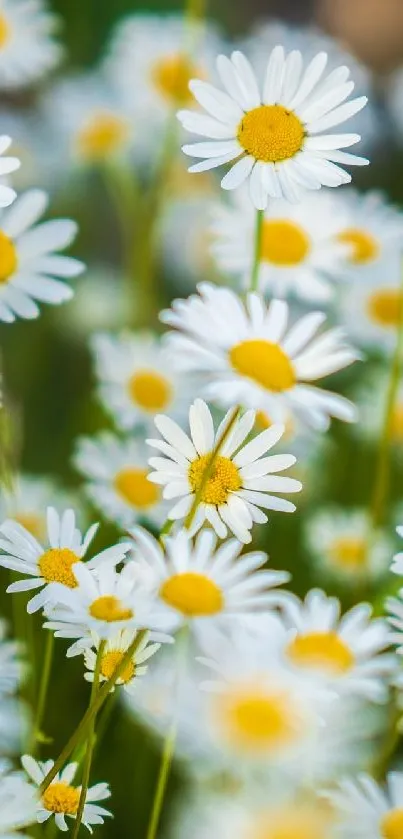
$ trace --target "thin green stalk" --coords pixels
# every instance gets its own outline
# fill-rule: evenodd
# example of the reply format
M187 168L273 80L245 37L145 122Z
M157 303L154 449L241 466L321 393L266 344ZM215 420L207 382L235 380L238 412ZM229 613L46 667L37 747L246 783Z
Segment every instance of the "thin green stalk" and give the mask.
M133 276L134 269L133 262L133 246L136 224L136 210L139 200L139 188L132 170L127 170L116 162L107 161L102 168L102 173L105 185L115 212L121 239L122 263L122 274L126 285L129 304L127 308L130 313L132 309L131 303L134 297Z
M165 537L165 536L169 535L170 531L171 531L174 524L174 520L168 518L165 522L160 532L159 539L159 540L163 542Z
M184 523L186 528L190 529L208 481L213 471L215 461L223 445L227 439L240 414L241 406L236 406L232 411L226 425L217 441L215 446L212 451L208 460L199 486L195 494L192 505Z
M52 782L59 771L61 770L75 748L80 743L93 719L97 714L107 698L112 687L114 686L129 662L135 654L139 646L142 642L147 631L145 628L144 630L139 630L135 638L114 670L112 675L109 680L105 682L97 693L93 703L87 709L77 727L60 753L53 766L44 779L39 789L41 796L47 788Z
M35 754L37 746L41 737L41 728L46 705L46 700L49 684L53 657L54 643L54 637L53 633L49 632L46 640L44 656L42 664L41 678L39 687L39 691L36 710L33 726L32 735L29 752L32 756Z
M257 210L256 215L254 239L254 249L251 276L250 290L253 292L258 290L258 286L259 270L261 258L261 251L263 230L264 210Z

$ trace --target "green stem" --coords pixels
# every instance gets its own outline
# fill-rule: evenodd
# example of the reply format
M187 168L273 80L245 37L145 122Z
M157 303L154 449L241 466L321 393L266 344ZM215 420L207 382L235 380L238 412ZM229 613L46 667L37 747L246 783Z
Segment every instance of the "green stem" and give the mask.
M159 539L162 543L164 541L164 537L168 535L169 535L175 522L174 520L168 518L165 522L160 532Z
M93 703L87 709L77 727L64 747L50 770L44 779L39 789L39 793L42 794L52 782L59 771L61 770L75 748L80 743L93 719L101 708L108 696L110 691L114 686L127 665L135 654L139 646L142 642L148 630L139 630L135 638L114 670L112 675L109 680L105 682L97 693Z
M35 716L33 725L32 736L29 752L32 756L34 755L41 735L41 728L46 705L46 700L49 684L53 657L54 643L54 638L53 634L49 632L46 641L44 656L42 665L41 678Z
M136 223L136 210L139 198L139 188L131 170L127 170L115 162L107 161L102 168L102 173L105 185L115 212L121 237L122 261L122 274L127 287L128 305L128 313L132 310L131 302L134 298L133 275L134 271L133 262L133 246Z
M264 210L257 210L256 215L254 239L254 249L251 276L250 290L254 292L258 290L259 269L261 258L261 251L263 230Z

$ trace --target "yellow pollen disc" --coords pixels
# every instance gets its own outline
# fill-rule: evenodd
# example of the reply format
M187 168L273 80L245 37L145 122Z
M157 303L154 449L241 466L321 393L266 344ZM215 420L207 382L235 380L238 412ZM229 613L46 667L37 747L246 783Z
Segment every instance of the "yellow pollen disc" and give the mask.
M396 405L393 411L391 419L391 435L392 439L396 442L403 442L403 404L401 403Z
M122 118L114 114L106 112L100 112L91 116L81 129L76 139L78 153L87 160L92 161L100 161L119 150L119 149L126 141L128 136L129 130L127 122Z
M30 533L40 541L46 536L46 523L44 517L33 513L21 513L19 514L14 514L13 519L26 529Z
M123 469L115 476L114 484L117 491L124 499L127 503L134 507L141 509L145 509L154 505L160 500L160 492L159 488L148 480L148 470L139 468Z
M247 839L328 839L329 831L329 816L316 807L308 806L298 806L268 813L260 818L256 826Z
M302 667L310 667L322 670L332 675L342 675L348 672L354 665L355 659L350 649L340 637L334 631L322 632L318 631L299 635L288 645L287 653L294 663Z
M156 87L163 96L175 103L180 104L184 104L192 101L192 94L189 88L189 83L192 78L200 77L200 73L186 55L176 54L162 58L156 62L152 70L152 78Z
M0 48L4 47L10 39L11 31L10 26L6 17L4 14L0 14Z
M111 622L127 620L133 617L133 613L131 609L125 607L118 598L112 595L104 595L93 601L89 607L89 614L94 618L102 621Z
M374 322L386 328L391 327L395 328L399 325L401 317L402 299L401 292L397 289L385 289L373 292L368 298L367 305L368 315Z
M402 839L403 835L403 809L395 809L388 812L383 818L381 822L381 834L384 839Z
M263 388L270 391L279 392L290 389L295 385L296 377L291 361L283 350L276 344L260 339L251 339L234 346L229 352L229 359L232 366L238 373L252 380Z
M265 220L263 225L260 257L262 261L268 262L278 266L294 266L303 263L310 251L310 241L303 229L293 222L286 220Z
M289 744L301 734L301 722L295 715L288 696L285 692L270 693L259 688L253 687L249 690L241 689L237 691L220 694L216 699L216 720L220 729L227 737L231 745L242 749L254 751L275 751L280 747Z
M67 548L51 548L42 554L38 561L38 564L41 575L47 583L58 582L70 588L75 588L78 584L72 568L73 565L80 562L80 558L74 552Z
M292 158L300 151L303 145L305 134L303 125L297 116L280 105L262 105L245 114L238 127L237 138L246 153L251 155L257 160L274 163Z
M5 283L9 280L10 276L14 274L18 266L18 262L16 249L11 239L4 233L0 230L0 284Z
M351 246L351 252L349 256L350 261L355 264L363 264L371 262L377 258L379 251L379 246L375 238L369 233L363 230L356 228L348 228L338 235L338 240L344 244Z
M160 590L160 597L169 605L188 617L199 617L217 614L222 610L224 604L222 592L215 582L202 574L191 572L186 572L173 576L164 582Z
M230 459L219 455L215 459L214 464L201 496L201 501L208 504L219 505L225 504L230 493L239 490L241 486L241 480L237 469ZM211 452L199 458L191 463L188 475L190 484L194 494L198 491L201 485L205 471L211 456Z
M366 565L367 561L368 548L367 541L364 539L350 537L340 537L333 542L329 549L330 560L336 565L345 569L356 570L362 569Z
M162 376L152 370L139 370L130 378L128 386L131 399L144 410L153 413L166 409L169 405L172 398L172 389L170 383Z
M80 795L79 789L60 781L50 784L42 796L42 804L46 810L56 813L63 813L69 815L74 815L77 813Z
M102 676L107 680L111 678L116 668L120 663L125 655L125 651L116 650L112 650L102 655L100 670ZM129 682L134 677L135 671L135 664L132 659L127 664L120 675L118 681L125 683Z

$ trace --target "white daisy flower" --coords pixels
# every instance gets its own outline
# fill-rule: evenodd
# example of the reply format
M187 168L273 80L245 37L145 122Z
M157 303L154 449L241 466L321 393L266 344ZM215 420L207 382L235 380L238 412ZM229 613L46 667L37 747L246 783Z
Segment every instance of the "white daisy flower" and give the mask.
M8 150L13 140L7 135L0 135L0 178L2 182L0 182L0 208L8 207L16 198L16 191L10 187L7 182L8 180L7 176L11 173L20 168L20 159L14 156L8 157L10 156L3 157L4 152Z
M398 575L403 576L403 552L399 552L393 556L393 560L389 570ZM401 525L396 528L396 531L399 537L403 538L403 526Z
M200 529L205 521L209 522L220 538L226 538L228 528L242 542L247 543L251 541L250 531L254 522L265 523L268 518L261 508L293 513L295 506L292 502L268 493L292 493L301 491L302 484L294 479L273 474L285 470L295 463L295 456L284 454L266 457L268 452L282 436L285 427L275 425L258 435L246 445L242 445L252 430L255 420L255 411L249 411L236 420L216 455L213 467L203 489L191 529L192 534ZM180 498L168 512L168 518L176 520L185 519L192 507L196 494L205 480L205 474L212 453L224 434L229 421L229 412L215 431L210 409L203 400L197 399L189 409L190 438L170 417L159 415L155 418L155 424L163 439L153 439L145 441L161 454L150 459L149 463L153 470L149 476L149 480L164 487L163 496L167 499Z
M47 536L47 528L46 509L49 504L50 500L59 513L68 507L73 506L73 499L70 494L59 488L51 477L45 476L25 474L18 474L14 480L12 490L8 491L5 489L0 499L0 523L6 518L12 519L20 524L40 542L45 541Z
M347 247L346 256L345 274L348 279L353 278L359 280L367 281L368 271L384 263L385 258L396 255L400 256L403 231L403 215L397 208L388 204L383 194L378 191L371 191L365 194L360 194L352 188L337 194L336 209L339 205L339 214L344 217L345 223L337 234L337 241Z
M5 210L0 220L0 243L1 249L0 272L0 321L11 323L18 317L27 319L36 318L40 311L36 301L49 303L55 305L69 300L73 294L72 288L60 279L77 277L84 269L84 265L77 260L57 253L72 243L77 231L76 223L67 219L52 220L36 224L46 209L48 202L47 194L40 190L29 190L18 197L11 209Z
M266 610L282 602L282 593L276 593L272 589L289 581L288 572L260 570L267 561L267 555L261 551L241 555L242 544L235 539L227 540L217 550L217 540L212 531L204 530L199 534L194 545L187 530L180 530L174 535L165 539L163 545L143 528L137 527L131 531L135 546L134 559L144 564L150 575L150 582L160 602L164 606L174 629L189 623L197 635L206 625L227 628L234 622L241 625L245 617L260 610Z
M109 432L103 432L93 438L82 438L78 440L74 460L75 467L88 481L85 485L85 491L90 500L106 517L125 527L133 525L138 519L147 519L158 526L163 523L166 517L167 505L162 503L161 493L158 487L149 480L149 471L146 452L142 441L134 439L121 439Z
M305 540L316 568L323 576L336 579L348 585L375 579L385 573L389 566L394 544L384 531L373 532L370 516L367 509L347 509L335 507L326 507L315 511L307 519L305 525Z
M346 285L338 300L338 320L342 322L349 336L360 346L388 354L394 349L400 320L401 299L402 295L401 286L401 257L397 251L394 256L382 261L367 274L364 282L353 282Z
M138 679L146 674L148 670L148 661L160 648L160 643L150 643L150 634L146 633L133 656L124 669L121 675L116 681L116 685L122 685L125 691L130 694L137 689ZM101 656L99 678L101 682L109 680L137 635L136 630L123 629L119 631L107 641ZM87 681L93 682L99 647L101 640L95 633L92 638L92 646L83 650L85 664L87 671L84 676Z
M117 425L125 430L129 430L139 423L149 426L157 412L165 411L172 415L184 415L190 401L188 393L190 381L186 384L184 378L174 373L171 366L166 359L166 353L157 338L152 333L134 334L126 332L118 335L99 333L92 336L91 345L98 384L98 391L102 404L112 415Z
M327 301L333 296L332 280L338 279L343 273L344 260L349 248L336 238L338 233L345 225L345 215L330 194L322 191L317 194L307 194L300 204L293 204L281 199L271 201L264 214L259 258L258 281L259 290L280 298L295 294L304 300ZM221 271L240 278L244 287L248 287L254 262L255 240L255 214L246 192L241 190L235 194L232 206L216 205L212 228L213 242L211 250Z
M129 561L119 573L112 565L103 563L94 572L83 564L79 565L75 571L78 583L76 588L68 588L57 583L53 587L53 600L51 606L45 610L47 619L43 627L53 631L56 637L78 640L67 650L67 656L72 657L82 652L92 641L94 632L102 641L113 638L119 630L160 629L165 628L164 617L161 608L147 588L143 585L136 564ZM156 640L171 640L165 634Z
M28 783L25 779L15 773L6 774L3 770L0 775L0 836L4 839L16 839L25 835L24 828L36 822L37 802L36 792L32 785Z
M0 14L0 88L4 90L11 90L27 86L51 71L60 61L62 54L62 49L54 38L59 22L58 17L48 11L42 0L2 0Z
M208 379L202 395L223 407L239 404L264 412L275 422L285 422L290 412L299 416L302 421L320 430L327 430L331 416L350 422L356 421L356 411L351 402L336 394L313 386L312 382L346 367L359 358L358 352L346 343L343 329L333 329L315 336L326 317L322 312L312 312L302 317L288 329L289 307L285 301L275 299L267 304L257 293L248 294L246 304L231 290L204 283L198 286L198 295L192 295L186 300L175 300L170 310L162 312L161 320L178 331L167 335L167 345L173 362L179 371L204 374Z
M184 146L182 151L191 156L204 159L191 167L190 171L198 172L236 161L220 183L224 189L235 189L248 179L252 203L258 209L265 209L269 198L285 198L293 202L300 200L303 189L318 189L322 186L336 187L351 181L351 176L339 165L366 165L367 159L341 151L360 141L360 134L334 134L328 132L348 119L364 107L368 98L363 96L347 101L354 88L348 67L342 65L324 77L328 57L326 52L319 52L303 70L303 55L295 49L286 56L283 47L277 45L270 55L265 76L259 85L252 67L247 58L239 51L233 52L230 58L220 54L217 60L217 69L225 92L204 81L194 79L188 86L201 106L207 111L207 115L180 110L177 117L186 129L209 140Z
M17 521L7 519L0 527L0 566L28 576L28 578L15 582L8 586L7 592L19 592L42 588L41 592L33 597L27 604L27 610L30 614L44 607L52 598L53 584L57 583L67 590L72 590L78 586L77 572L99 525L93 524L83 536L76 527L75 512L71 509L65 510L63 514L59 514L54 507L47 507L47 535L48 547L44 547L30 532ZM128 543L119 543L100 552L86 563L90 568L97 568L105 564L116 565L123 560L128 549Z
M0 174L0 183L8 187L12 186L13 198L17 197L14 189L18 192L37 185L39 183L50 190L54 189L58 176L53 167L48 143L49 139L42 121L38 120L37 110L23 109L13 109L4 105L0 110L0 124L2 128L2 132L12 138L12 147L13 155L20 161L20 166L13 173L11 178L7 175Z
M326 794L335 813L340 835L345 836L349 839L399 839L403 834L403 773L392 772L387 775L385 788L380 787L373 778L366 774L361 774L355 779L345 779L339 784L339 788Z
M37 806L36 821L41 824L53 816L58 829L65 832L69 829L66 817L76 818L82 786L73 786L74 778L78 768L78 763L70 763L57 775L43 793ZM110 812L95 802L110 798L110 791L107 783L99 783L88 788L85 800L82 822L92 834L92 826L103 824L105 818L113 816ZM44 779L54 764L53 760L39 762L29 755L23 755L21 762L27 774L37 787L40 787Z

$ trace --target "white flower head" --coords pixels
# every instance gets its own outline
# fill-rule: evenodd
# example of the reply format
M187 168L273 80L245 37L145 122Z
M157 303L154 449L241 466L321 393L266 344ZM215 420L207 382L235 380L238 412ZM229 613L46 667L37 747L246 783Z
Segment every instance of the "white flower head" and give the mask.
M340 835L349 839L398 839L403 833L403 773L392 772L387 775L385 788L380 787L372 777L363 773L356 778L342 780L335 791L326 794L335 813Z
M295 511L295 505L276 494L300 492L302 486L299 481L272 473L282 472L295 462L294 456L285 454L266 456L282 435L285 427L277 424L254 437L248 444L242 445L252 430L255 420L255 411L249 411L235 421L229 431L230 413L226 415L216 431L210 410L204 400L196 399L189 411L190 438L170 417L162 415L156 417L155 424L163 439L153 439L145 441L161 454L150 459L151 472L149 480L164 487L163 494L165 499L179 499L168 513L168 519L183 520L191 510L197 493L201 489L201 496L190 532L197 532L206 520L221 538L226 538L228 528L241 542L250 542L253 522L264 523L268 520L261 508L289 512ZM210 474L208 475L212 454L223 437Z
M4 157L3 155L9 148L13 140L7 135L0 135L0 178L2 181L0 184L0 208L8 207L16 198L16 191L10 187L7 182L8 180L7 176L11 173L17 170L20 166L20 158L13 156L8 156Z
M146 675L148 670L148 663L150 658L157 653L161 645L150 641L149 633L146 633L130 660L128 661L116 683L117 687L122 685L125 691L130 694L137 690L138 679ZM111 678L115 669L119 665L128 649L135 639L137 634L136 630L122 629L107 640L101 655L99 678L101 683ZM96 665L101 639L93 632L92 645L83 650L85 664L87 671L84 677L88 682L93 682Z
M49 303L55 305L69 300L73 294L72 288L63 281L78 276L84 269L84 264L75 259L57 253L71 244L77 234L77 226L75 222L67 219L55 219L37 224L48 204L48 197L44 191L32 189L19 196L14 205L3 213L0 219L0 240L1 250L0 273L0 320L11 324L17 317L28 319L37 318L40 311L36 301Z
M0 836L4 839L16 839L24 835L20 830L36 822L37 802L37 796L34 787L22 777L16 773L11 773L4 771L2 766L0 774Z
M9 585L7 591L11 593L31 590L39 588L43 589L28 602L27 611L32 613L44 607L53 597L53 584L57 583L67 590L72 590L78 586L77 572L96 532L98 524L91 525L84 537L77 528L74 510L69 509L60 514L51 506L47 510L47 536L48 546L44 547L19 521L7 520L0 526L0 565L28 577ZM105 563L115 565L122 561L129 547L128 543L121 543L104 550L88 561L88 567L95 568Z
M62 49L54 37L59 21L58 17L48 11L43 0L34 0L28 3L24 0L2 0L0 16L0 89L11 90L24 87L43 77L59 63L62 55Z
M316 335L327 317L321 312L309 312L288 328L289 306L285 301L276 299L267 304L259 294L248 293L246 304L231 290L204 283L198 286L198 294L192 295L186 300L175 300L170 310L162 312L161 320L177 331L168 333L167 344L173 362L179 371L205 374L207 381L203 396L223 407L239 404L262 411L270 417L272 422L286 422L290 411L306 423L320 430L328 429L331 415L350 423L356 420L356 412L352 403L340 396L312 385L316 380L342 369L360 358L359 353L346 342L344 330L337 327Z
M403 552L397 552L393 557L392 563L390 569L394 573L398 575L403 576ZM401 538L403 538L403 525L399 525L396 529L397 534Z
M371 191L362 195L352 188L337 194L336 199L336 209L344 220L344 226L339 228L337 236L338 242L347 248L346 255L345 275L348 280L354 279L366 282L369 274L373 269L385 262L388 257L400 256L403 231L403 216L399 209L388 204L383 194L377 191Z
M334 187L350 182L351 176L344 170L343 165L365 165L368 160L340 150L350 147L360 140L360 134L336 134L329 131L347 120L365 106L367 98L362 96L352 100L348 99L354 88L348 67L341 66L324 76L328 57L326 52L320 52L305 66L301 52L294 50L286 56L282 46L276 46L271 53L264 78L259 85L252 66L242 52L234 51L229 59L221 54L217 60L217 69L225 92L204 81L192 80L189 87L207 115L181 110L177 116L186 129L210 140L183 146L184 153L204 160L191 167L191 171L198 172L236 161L221 183L224 189L237 189L248 177L252 203L258 209L265 209L269 198L283 197L293 202L300 200L303 191L327 186Z
M65 817L76 818L81 791L81 787L73 784L78 767L78 763L69 763L61 772L57 773L54 779L42 794L37 805L36 821L41 824L45 822L53 816L57 827L62 831L67 831L69 827ZM86 795L82 821L92 834L92 827L104 823L104 819L113 815L97 803L110 797L109 785L105 783L97 783L96 785L89 787ZM23 755L21 762L27 774L38 788L54 765L54 760L39 762L29 755Z

